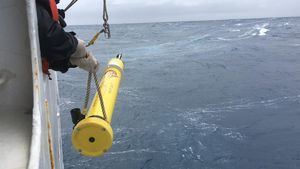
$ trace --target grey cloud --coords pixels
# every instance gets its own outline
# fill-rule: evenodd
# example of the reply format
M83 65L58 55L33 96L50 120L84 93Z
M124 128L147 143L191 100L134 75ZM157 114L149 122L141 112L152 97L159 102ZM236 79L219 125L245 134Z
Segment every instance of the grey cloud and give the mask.
M248 0L181 0L158 0L154 1L144 0L133 0L129 1L121 0L108 0L109 7L110 21L113 23L152 22L169 21L200 20L246 18L269 17L300 16L300 12L299 8L300 4L300 0L262 0L258 1ZM70 24L101 24L101 0L79 0L78 4L67 14L67 19ZM63 2L62 6L66 6L66 2Z

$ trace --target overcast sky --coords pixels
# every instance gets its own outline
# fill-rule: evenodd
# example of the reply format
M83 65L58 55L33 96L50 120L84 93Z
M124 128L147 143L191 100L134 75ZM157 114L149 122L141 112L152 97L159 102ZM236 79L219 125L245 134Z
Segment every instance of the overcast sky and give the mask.
M219 19L231 19L250 18L273 17L296 16L300 16L300 0L107 0L110 19L110 23L130 23L153 22L176 21L212 20ZM92 24L98 24L102 23L102 0L79 0L67 13L67 23L71 25ZM71 1L69 0L61 0L59 7L63 8Z

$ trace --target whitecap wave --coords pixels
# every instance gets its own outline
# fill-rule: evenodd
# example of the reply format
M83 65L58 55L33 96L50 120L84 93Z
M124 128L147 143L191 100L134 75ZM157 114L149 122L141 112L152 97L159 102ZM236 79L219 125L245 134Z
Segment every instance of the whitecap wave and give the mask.
M118 155L132 153L163 153L167 154L170 152L164 151L157 151L151 150L148 148L146 149L138 149L136 150L134 149L122 151L113 152L109 152L106 154L111 155Z
M241 32L241 34L236 37L228 37L230 38L224 37L218 37L217 39L221 41L232 41L248 39L255 36L264 36L268 34L265 34L271 30L267 29L268 25L269 27L269 23L265 23L261 24L256 24L256 25L249 28L244 32L242 33L241 29L230 29L227 31L232 32Z
M259 30L259 36L265 36L267 34L265 33L269 31L269 29L263 28L262 28Z
M240 132L235 129L222 126L218 124L211 123L209 119L213 119L217 120L222 118L222 114L220 114L220 110L207 107L208 108L203 108L191 110L179 115L180 116L184 119L185 119L187 123L185 126L187 128L191 127L196 129L199 130L199 134L202 136L207 136L211 134L215 133L224 137L238 141L240 141L244 139L244 137Z
M238 29L231 29L228 31L233 32L240 32L242 30Z
M222 120L225 116L227 112L232 112L244 110L251 109L258 107L262 107L268 109L273 109L278 107L278 105L284 102L300 102L300 95L295 95L293 96L288 96L276 98L257 101L252 101L248 99L243 99L227 102L216 104L207 105L207 106L195 109L191 109L182 113L178 115L187 122L183 127L189 128L191 127L199 130L199 134L202 136L206 136L215 133L229 139L232 139L238 141L243 141L245 137L238 129L225 127L217 123L213 123L210 121L218 121Z
M59 106L63 107L66 106L71 105L76 103L69 98L60 98L60 102Z
M247 39L253 37L251 36L255 36L257 34L253 35L253 34L249 36L240 36L237 38L228 38L218 37L217 39L221 41L235 41Z
M258 35L261 36L265 36L268 31L271 31L265 27L269 26L269 23L265 23L262 25L255 25L255 27L254 28L259 31Z
M200 41L211 36L210 34L203 34L205 35L196 36L196 37L189 40L189 41L193 43L196 42Z

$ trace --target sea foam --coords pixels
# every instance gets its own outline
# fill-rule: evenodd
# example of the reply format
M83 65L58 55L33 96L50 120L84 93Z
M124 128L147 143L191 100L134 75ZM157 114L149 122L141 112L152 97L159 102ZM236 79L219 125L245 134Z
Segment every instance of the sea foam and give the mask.
M256 29L259 31L259 34L257 35L261 36L265 36L268 31L271 31L265 27L270 26L268 25L270 24L266 23L262 25L256 25L255 28Z

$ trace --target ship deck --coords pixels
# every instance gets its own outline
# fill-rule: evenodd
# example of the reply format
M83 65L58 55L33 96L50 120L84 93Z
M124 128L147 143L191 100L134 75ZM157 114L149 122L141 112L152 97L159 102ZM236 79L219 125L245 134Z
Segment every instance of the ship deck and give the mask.
M27 167L28 160L29 156L31 139L32 121L32 114L31 110L27 110L21 107L9 106L2 106L0 109L1 116L0 121L1 130L0 128L0 146L0 160L1 158L0 168L13 169L22 169Z

